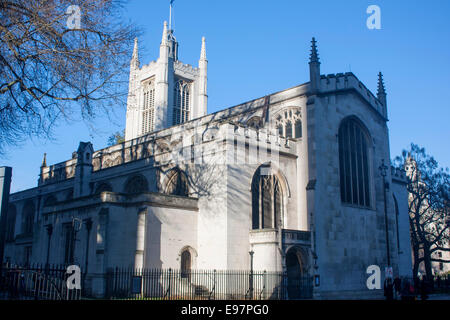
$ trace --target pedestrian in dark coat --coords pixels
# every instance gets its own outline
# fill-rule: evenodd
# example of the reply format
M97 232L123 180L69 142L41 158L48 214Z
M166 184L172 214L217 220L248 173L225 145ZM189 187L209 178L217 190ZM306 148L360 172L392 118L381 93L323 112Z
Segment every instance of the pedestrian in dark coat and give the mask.
M393 285L392 280L391 278L387 278L385 281L384 286L384 294L386 298L386 300L393 300Z

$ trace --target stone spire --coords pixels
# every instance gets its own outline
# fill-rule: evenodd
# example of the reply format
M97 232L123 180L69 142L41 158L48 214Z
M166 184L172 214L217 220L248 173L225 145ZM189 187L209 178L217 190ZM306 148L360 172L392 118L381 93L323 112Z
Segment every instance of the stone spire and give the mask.
M132 68L138 69L139 68L139 64L138 47L138 39L137 36L134 40L134 47L131 62L130 64Z
M313 36L312 41L311 51L309 64L310 70L310 83L311 93L314 94L320 91L320 64L316 42L315 38Z

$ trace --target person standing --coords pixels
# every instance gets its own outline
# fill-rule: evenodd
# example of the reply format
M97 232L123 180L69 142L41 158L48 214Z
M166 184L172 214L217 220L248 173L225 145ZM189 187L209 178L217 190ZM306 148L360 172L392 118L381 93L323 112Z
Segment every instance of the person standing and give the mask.
M393 285L392 280L391 278L387 278L384 283L384 294L386 298L386 300L393 300Z

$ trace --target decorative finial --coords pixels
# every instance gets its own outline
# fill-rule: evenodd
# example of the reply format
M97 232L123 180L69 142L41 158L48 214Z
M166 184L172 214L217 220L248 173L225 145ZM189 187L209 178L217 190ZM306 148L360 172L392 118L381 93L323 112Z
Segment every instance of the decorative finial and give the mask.
M164 25L162 39L162 44L167 44L168 42L168 26L167 21L164 21Z
M46 153L44 153L43 159L41 167L47 167L46 158Z
M205 37L202 37L202 43L201 54L200 59L202 60L206 60L206 41Z
M384 94L385 95L386 93L384 83L383 76L381 72L379 72L378 77L378 91L377 95L380 96L380 94Z
M386 93L383 78L383 76L381 72L379 72L378 77L378 87L377 96L378 100L382 103L385 108L387 104ZM386 110L384 110L385 116L387 116Z
M310 63L320 63L318 55L318 49L317 51L316 41L314 37L312 39L311 53L310 58Z

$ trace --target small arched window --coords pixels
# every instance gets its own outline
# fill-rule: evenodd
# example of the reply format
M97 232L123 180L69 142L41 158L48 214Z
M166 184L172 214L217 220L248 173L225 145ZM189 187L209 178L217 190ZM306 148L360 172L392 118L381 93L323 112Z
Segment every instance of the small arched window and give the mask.
M188 249L184 249L181 255L181 277L184 278L189 278L191 269L191 254Z
M371 206L369 170L369 137L365 128L360 122L353 118L347 118L341 124L339 130L339 154L340 176L341 201L344 203L367 207Z
M144 176L140 175L136 175L136 176L131 177L127 182L124 189L124 192L128 194L137 194L145 192L149 191L148 190L148 184L147 180Z
M253 178L251 191L252 193L252 229L268 229L277 228L282 214L282 193L279 181L277 177L270 173L270 166L264 165L257 169Z
M29 202L28 200L24 206L24 207L22 215L22 233L28 235L33 233L34 216L35 212L35 206L33 201L29 200Z
M182 196L188 196L189 192L188 183L187 179L185 175L180 169L176 168L170 171L167 175L167 180L165 188L165 192L166 194Z
M16 207L13 205L9 205L9 207L7 213L6 232L6 241L13 241L14 239L15 233L16 213Z

